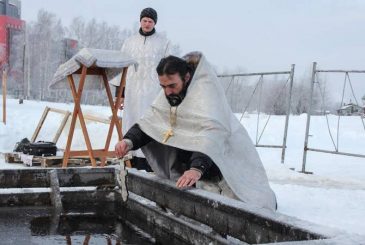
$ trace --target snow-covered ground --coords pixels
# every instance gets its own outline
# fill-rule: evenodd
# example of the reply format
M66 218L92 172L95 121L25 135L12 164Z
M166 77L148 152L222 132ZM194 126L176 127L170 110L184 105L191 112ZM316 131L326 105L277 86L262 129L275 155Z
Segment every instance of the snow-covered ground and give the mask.
M280 163L281 155L281 150L270 148L257 148L266 168L270 183L278 198L278 212L327 226L344 230L350 233L365 235L365 159L323 153L309 152L306 170L315 173L311 175L295 172L301 169L303 150L306 115L290 117L285 165ZM8 152L12 150L16 142L26 137L30 139L46 106L71 111L73 110L73 104L63 104L46 102L26 101L20 105L17 100L7 99L7 125L0 124L0 152ZM340 123L339 151L352 153L365 154L365 131L360 119L356 117L342 117ZM309 147L330 150L334 150L328 131L325 116L315 116L312 118L309 142ZM280 145L282 141L285 117L281 116L272 116L259 143ZM52 140L63 116L50 111L37 140ZM102 148L105 143L105 139L108 129L108 125L88 121L87 125L92 143L94 148ZM110 108L99 106L83 106L83 114L91 114L105 118L111 115ZM257 115L245 115L242 122L255 142ZM84 149L84 140L79 126L75 131L72 149ZM337 117L332 115L329 120L332 133L336 140ZM0 155L0 168L22 168L22 165L6 164L3 155ZM64 130L57 144L60 149L65 147L67 136L67 130ZM262 115L259 122L260 131L265 124L268 116ZM111 149L113 148L117 138L115 132L111 144ZM295 171L289 169L295 167Z

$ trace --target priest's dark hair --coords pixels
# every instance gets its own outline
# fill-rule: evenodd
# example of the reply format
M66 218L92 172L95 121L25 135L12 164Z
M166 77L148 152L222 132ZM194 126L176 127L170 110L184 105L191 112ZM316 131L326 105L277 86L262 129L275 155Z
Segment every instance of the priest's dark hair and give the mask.
M157 67L156 70L159 76L166 75L172 75L178 73L183 82L187 73L190 73L192 78L193 73L193 69L185 60L175 56L170 55L170 56L163 58L162 58Z

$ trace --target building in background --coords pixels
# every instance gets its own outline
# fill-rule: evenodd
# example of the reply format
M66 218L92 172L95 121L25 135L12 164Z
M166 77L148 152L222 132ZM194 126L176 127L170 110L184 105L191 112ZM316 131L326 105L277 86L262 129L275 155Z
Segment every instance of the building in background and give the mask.
M21 2L18 0L0 0L0 68L1 74L6 67L8 75L8 90L13 91L17 91L16 96L22 95L24 91L24 65L25 43L25 21L21 20Z
M11 57L13 46L19 42L24 47L24 39L25 21L21 20L21 2L18 0L0 0L0 66L3 67L7 65L11 66L10 61L9 63ZM19 47L16 47L17 50ZM21 39L23 40L16 40Z
M353 103L350 100L350 103L346 104L344 102L344 104L341 108L337 110L337 114L339 115L346 116L350 116L359 115L363 116L365 112L365 107L363 107Z

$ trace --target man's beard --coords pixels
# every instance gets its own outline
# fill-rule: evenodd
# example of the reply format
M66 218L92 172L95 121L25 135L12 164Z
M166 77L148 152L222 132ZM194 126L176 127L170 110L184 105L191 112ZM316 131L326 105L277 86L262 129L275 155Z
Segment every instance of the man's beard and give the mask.
M181 103L184 99L186 95L188 86L188 82L184 87L178 94L174 94L166 95L166 98L171 106L177 106L181 104Z
M180 92L179 94L173 94L166 96L166 97L168 101L171 106L178 106L183 100L185 96L182 96Z

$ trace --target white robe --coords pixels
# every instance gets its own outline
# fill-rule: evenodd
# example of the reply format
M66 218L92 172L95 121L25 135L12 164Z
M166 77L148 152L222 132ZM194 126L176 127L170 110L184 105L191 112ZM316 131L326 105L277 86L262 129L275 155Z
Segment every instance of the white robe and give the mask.
M138 33L128 38L124 43L121 50L124 53L135 59L138 63L138 69L131 68L128 70L126 83L122 127L123 133L125 133L143 116L146 110L157 96L161 89L157 75L156 68L161 59L170 54L170 43L164 34L156 33L148 37L143 36ZM116 86L120 86L120 74L119 76L110 81L110 83ZM145 157L140 150L133 154L139 157Z
M174 148L200 152L209 156L219 168L228 184L239 199L255 206L275 210L276 204L275 194L270 188L266 174L258 154L247 132L232 112L227 101L224 90L218 80L215 72L203 56L202 56L189 87L185 98L177 108L177 116L176 125L172 127L174 135L163 144L164 133L171 128L170 121L170 107L163 92L161 92L143 118L138 123L141 129L156 141L146 145L142 149L150 165L157 175L171 179L176 179L178 174L174 169L178 161Z

